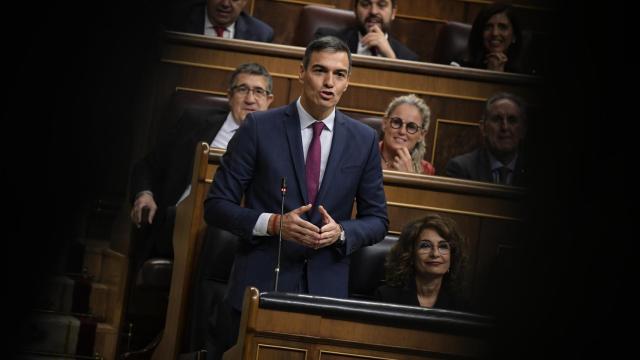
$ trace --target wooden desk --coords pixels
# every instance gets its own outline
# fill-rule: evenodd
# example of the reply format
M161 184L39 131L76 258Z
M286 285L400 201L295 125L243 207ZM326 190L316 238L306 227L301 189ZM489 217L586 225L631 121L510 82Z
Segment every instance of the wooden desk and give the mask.
M248 288L245 293L238 343L223 355L223 360L305 359L309 360L324 359L342 360L367 359L405 359L409 360L443 358L456 358L473 359L486 358L490 352L491 346L488 339L493 328L493 322L491 318L465 313L387 304L293 294L269 293L260 294L256 288Z

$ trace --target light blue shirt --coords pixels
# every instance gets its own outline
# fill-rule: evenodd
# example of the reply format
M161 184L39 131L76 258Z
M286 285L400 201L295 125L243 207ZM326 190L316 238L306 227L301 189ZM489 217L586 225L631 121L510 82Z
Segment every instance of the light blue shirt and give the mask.
M498 160L488 151L489 159L491 167L493 182L495 183L499 183L499 169L504 166L505 166L511 170L508 174L506 184L512 184L513 178L513 174L515 169L515 165L518 158L518 153L514 158L509 164L504 164Z

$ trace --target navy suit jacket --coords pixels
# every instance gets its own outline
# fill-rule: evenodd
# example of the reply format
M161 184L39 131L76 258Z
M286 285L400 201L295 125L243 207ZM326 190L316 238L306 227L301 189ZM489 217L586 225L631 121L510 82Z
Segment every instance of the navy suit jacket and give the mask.
M252 285L263 291L274 290L274 270L277 259L278 237L252 236L253 230L261 212L279 213L282 196L280 190L281 177L286 177L288 189L283 211L288 212L308 203L300 123L297 108L295 103L265 112L250 114L232 139L216 173L213 184L205 201L205 219L207 223L227 230L239 236L242 240L236 255L227 295L232 306L241 310L244 288ZM372 245L382 240L387 231L388 221L377 135L373 129L352 119L336 110L334 132L330 153L316 203L323 205L334 220L342 225L346 235L346 244L344 248L329 246L316 251L283 239L278 291L297 292L306 262L309 294L344 298L348 296L348 286L350 254L362 247ZM302 215L305 219L319 226L323 226L318 210ZM357 206L356 220L351 218L354 200ZM244 208L239 205L244 196Z
M486 148L482 147L471 152L455 157L448 162L445 168L445 175L450 177L487 182L494 182L491 168L490 159L488 154ZM519 154L513 174L511 185L518 186L525 186L527 182L526 175L523 163L523 155Z
M316 31L315 36L317 38L322 36L331 35L338 37L347 44L353 54L357 54L359 37L357 28L351 27L337 32L333 29L329 28L320 28ZM395 53L397 58L404 60L418 61L418 55L404 45L389 34L388 39L391 47Z
M268 25L262 21L249 15L242 11L236 21L234 38L238 39L265 42L272 42L274 35L273 29ZM204 34L205 12L206 1L197 1L183 4L187 9L178 9L175 11L178 17L186 12L186 20L173 20L178 24L169 24L169 29L189 33Z
M136 164L133 170L131 182L131 202L140 191L149 190L154 193L154 198L160 209L175 205L191 181L195 148L199 142L211 143L224 123L229 113L228 109L187 109L183 113L174 128L155 146L154 150Z
M134 268L137 270L145 260L151 257L173 257L172 239L175 216L175 205L191 181L195 149L197 144L202 141L211 143L222 126L229 112L227 109L195 109L185 111L174 128L158 144L146 157L136 163L132 173L130 188L130 202L134 202L136 196L140 191L149 190L153 192L158 209L151 226L135 232L134 251Z

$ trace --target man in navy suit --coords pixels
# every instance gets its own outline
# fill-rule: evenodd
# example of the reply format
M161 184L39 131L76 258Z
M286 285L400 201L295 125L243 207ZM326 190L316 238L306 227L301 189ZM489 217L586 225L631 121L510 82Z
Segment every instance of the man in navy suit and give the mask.
M272 42L274 34L273 29L265 23L245 13L243 10L248 0L193 0L185 4L180 2L180 6L173 15L183 19L177 20L178 24L169 25L169 29L185 32L208 35L206 36L229 38L265 42Z
M353 53L399 59L417 61L418 55L392 36L390 34L391 25L397 13L397 0L356 0L354 10L357 20L357 27L352 27L336 32L335 30L327 28L319 28L316 32L316 37L331 35L335 36L343 40L349 47Z
M230 308L231 329L222 329L217 335L217 349L208 352L213 355L233 345L237 336L244 290L252 285L262 291L274 290L274 271L278 257L278 232L283 231L278 291L303 293L344 298L348 296L348 284L350 255L362 247L372 245L382 240L387 231L388 221L377 135L375 130L347 116L335 108L347 88L351 67L350 49L336 37L324 37L312 41L307 47L299 73L302 92L298 100L288 105L265 112L250 114L231 141L218 169L205 203L205 219L208 224L230 231L241 238L225 299ZM288 187L284 208L284 216L279 216L281 205L281 180L284 176ZM357 211L355 219L350 218L355 201ZM310 170L319 167L319 174ZM239 204L244 198L244 207Z
M228 95L229 109L187 109L181 116L175 128L144 158L135 165L131 181L132 207L130 215L133 223L139 225L144 221L152 224L146 237L141 235L136 242L136 248L134 252L136 270L143 261L151 257L173 258L172 239L176 205L188 194L192 174L194 151L197 144L203 141L220 148L226 148L230 139L248 114L255 111L267 110L273 100L271 75L262 65L255 63L246 63L238 66L230 77ZM142 210L145 206L150 210L147 218L142 220Z
M480 126L480 130L484 140L484 146L471 152L453 158L446 165L445 172L447 176L478 181L491 182L506 185L525 186L527 182L527 175L525 171L523 155L521 151L521 144L526 132L526 105L522 99L512 94L503 92L495 94L487 100Z

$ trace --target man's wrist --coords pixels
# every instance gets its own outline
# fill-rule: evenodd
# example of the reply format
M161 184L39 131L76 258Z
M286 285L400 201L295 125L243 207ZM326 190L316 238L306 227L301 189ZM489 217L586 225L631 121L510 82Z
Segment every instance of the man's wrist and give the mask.
M338 224L339 228L340 228L340 232L337 239L336 239L335 244L336 246L340 246L339 247L344 245L346 241L346 235L343 228L341 224Z
M144 190L137 193L135 199L137 199L143 195L148 195L153 198L154 197L152 192L149 190Z
M272 236L274 236L277 234L277 230L279 227L280 215L278 214L272 214L269 220L268 226L267 229L267 233Z

